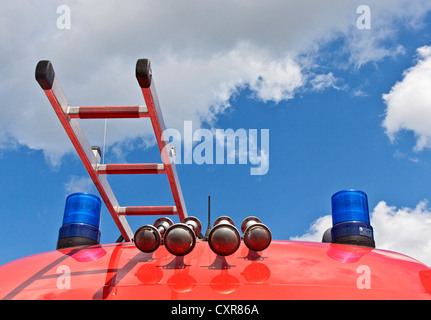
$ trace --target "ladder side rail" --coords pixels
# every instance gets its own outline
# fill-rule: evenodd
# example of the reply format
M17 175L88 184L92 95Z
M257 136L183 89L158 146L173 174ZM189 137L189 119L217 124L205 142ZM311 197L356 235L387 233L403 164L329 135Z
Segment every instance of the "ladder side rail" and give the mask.
M171 161L169 154L169 144L164 140L162 135L166 128L157 95L151 69L150 63L148 59L138 59L136 67L136 76L144 97L153 128L164 165L179 217L180 221L184 220L188 216L181 188L178 177L174 160Z
M142 90L150 115L151 120L158 144L162 159L170 186L171 188L175 204L177 208L180 221L184 220L188 216L187 213L183 196L177 173L175 164L169 155L169 144L164 140L162 135L166 128L165 127L159 104L155 90L154 81L152 81L150 88L142 88Z
M59 83L55 75L51 62L47 61L40 61L36 68L36 79L40 84L65 130L72 143L101 196L104 201L106 206L125 240L130 242L133 238L133 233L125 217L117 214L117 209L119 205L107 180L105 175L96 173L95 169L97 166L97 160L81 128L77 119L70 119L67 115L67 111L69 104Z

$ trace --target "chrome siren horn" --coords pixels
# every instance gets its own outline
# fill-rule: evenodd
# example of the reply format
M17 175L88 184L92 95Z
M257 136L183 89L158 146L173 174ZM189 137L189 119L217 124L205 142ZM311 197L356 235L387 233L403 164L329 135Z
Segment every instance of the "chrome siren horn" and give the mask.
M269 228L265 225L261 223L260 219L252 216L245 218L241 225L241 230L244 236L244 242L249 249L255 251L261 251L265 249L270 245L272 238L271 232Z
M134 242L136 246L139 250L143 252L148 253L155 251L160 245L163 239L163 237L169 227L173 225L172 219L167 218L160 218L152 225L145 225L139 228L135 233L134 238Z
M163 217L158 219L154 222L154 226L156 227L160 234L163 242L165 233L166 233L167 229L173 225L173 221L170 219L166 217Z
M209 235L208 239L209 245L212 251L217 254L221 256L225 256L233 254L239 247L241 240L240 233L234 225L233 221L230 217L222 216L215 220L214 225Z
M201 230L201 223L197 218L193 217L187 217L180 223L175 224L167 229L164 236L164 244L166 249L172 254L178 256L183 256L191 252L195 246L196 242L196 237L200 234Z

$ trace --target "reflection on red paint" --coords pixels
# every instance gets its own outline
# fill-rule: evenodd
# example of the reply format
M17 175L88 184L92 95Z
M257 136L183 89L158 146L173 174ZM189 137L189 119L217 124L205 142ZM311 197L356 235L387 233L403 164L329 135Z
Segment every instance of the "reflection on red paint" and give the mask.
M247 266L243 271L242 274L245 279L248 283L257 284L262 284L266 283L269 278L270 278L271 272L269 268L263 263L257 262L253 262Z
M238 279L234 276L229 274L229 270L222 270L220 274L214 277L210 282L210 287L216 292L222 294L229 294L233 292L238 288L240 283Z
M363 256L367 254L374 249L369 247L364 247L349 245L330 244L327 253L328 256L333 259L343 263L351 263L359 261Z
M170 277L167 281L167 284L171 290L177 293L186 293L191 291L196 287L197 283L195 279L186 272L179 272Z
M79 262L86 262L95 261L101 258L106 255L106 251L100 246L96 246L92 247L85 247L81 249L76 251L72 250L69 254L72 258Z
M153 264L143 264L143 265L139 267L135 275L139 279L142 284L156 284L160 282L163 277L163 272L161 268Z

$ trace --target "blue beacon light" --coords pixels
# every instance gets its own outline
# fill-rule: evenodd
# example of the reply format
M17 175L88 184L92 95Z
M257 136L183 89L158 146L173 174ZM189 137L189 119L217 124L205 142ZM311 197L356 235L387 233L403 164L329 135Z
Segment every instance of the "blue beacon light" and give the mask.
M57 245L57 249L61 249L87 245L96 245L100 243L100 236L101 234L99 229L100 223L101 201L99 197L91 194L81 193L72 193L66 199L66 204L63 219L63 224L59 231L59 235Z
M375 247L373 232L373 228L370 224L367 194L359 190L348 189L340 191L334 194L331 199L332 201L332 215L333 225L331 232L332 243L338 243L347 244L370 247Z

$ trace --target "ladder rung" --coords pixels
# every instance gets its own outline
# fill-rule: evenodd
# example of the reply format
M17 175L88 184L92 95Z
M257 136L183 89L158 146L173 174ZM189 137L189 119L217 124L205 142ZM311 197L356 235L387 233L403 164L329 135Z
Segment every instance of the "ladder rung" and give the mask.
M92 119L122 118L134 118L149 117L148 108L145 106L86 106L74 107L68 106L67 113L69 118Z
M147 164L110 164L98 165L96 171L101 174L106 174L110 175L119 174L153 174L166 173L165 168L163 164L151 163Z
M176 206L131 206L127 207L119 207L118 212L119 215L175 215L177 214L177 210Z

